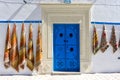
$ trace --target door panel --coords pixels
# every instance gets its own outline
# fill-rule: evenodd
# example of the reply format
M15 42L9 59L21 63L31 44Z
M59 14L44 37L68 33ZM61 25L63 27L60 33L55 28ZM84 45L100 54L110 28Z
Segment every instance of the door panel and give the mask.
M67 59L66 62L66 70L68 71L79 72L80 71L80 67L79 64L80 66L78 59Z
M54 24L53 27L55 27L53 31L54 31L54 44L62 45L66 44L64 43L65 37L65 25L61 24Z
M65 66L66 68L65 63L65 59L55 59L54 64L54 71L66 71Z
M55 46L55 50L56 54L55 52L55 58L65 58L65 46L56 46L55 44L54 48Z
M77 43L79 39L78 40L79 34L78 35L79 29L79 24L70 24L66 25L66 38L67 44L77 44Z
M79 45L79 24L54 24L53 27L53 46L54 62L54 71L59 71L74 72L79 72L80 70L80 60Z
M78 60L79 56L78 57L79 54L77 46L70 45L66 45L66 58L77 58Z

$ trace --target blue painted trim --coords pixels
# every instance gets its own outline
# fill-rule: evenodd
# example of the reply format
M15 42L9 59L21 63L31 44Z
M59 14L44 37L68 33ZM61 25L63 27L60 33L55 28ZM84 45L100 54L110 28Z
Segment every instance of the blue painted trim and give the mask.
M24 20L26 21L18 20L14 20L8 21L9 20L4 21L6 20L0 20L0 23L24 23L22 22L27 23L42 23L42 21L40 20Z
M112 25L120 25L120 22L93 22L92 20L91 24L99 24Z

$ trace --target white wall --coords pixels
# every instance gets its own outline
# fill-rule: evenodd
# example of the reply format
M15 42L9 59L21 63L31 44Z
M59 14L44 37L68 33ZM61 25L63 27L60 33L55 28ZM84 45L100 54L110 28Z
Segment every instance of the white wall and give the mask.
M0 75L16 74L22 74L31 75L33 72L27 68L27 67L26 65L24 70L20 69L18 73L15 69L14 69L11 67L7 69L6 70L3 64L4 64L3 57L4 59L3 55L4 56L5 42L6 37L7 25L6 23L2 23L2 25L0 22ZM33 28L33 42L34 46L33 44L34 50L34 55L35 57L36 48L36 44L37 34L38 24L34 23L32 24ZM18 48L20 51L20 41L21 29L21 25L23 24L19 23L18 23L16 24L17 28L16 29L18 41ZM29 28L29 23L25 23L25 27L26 37L26 46L28 46L28 42ZM13 29L12 31L13 27L13 23L11 23L10 26L10 34L12 34L12 33Z
M120 0L97 0L94 4L91 9L91 21L95 21L108 22L119 22L120 24ZM113 55L113 51L111 45L110 45L108 49L104 52L106 53L102 53L100 50L96 55L93 55L92 60L92 72L120 72L120 60L117 58L120 57L120 49L118 49ZM104 25L106 26L107 40L109 44L110 38L112 25ZM117 42L119 41L120 37L120 25L115 25L116 32ZM96 25L99 37L99 44L100 42L102 30L103 25ZM92 25L91 28L92 30ZM100 5L101 4L103 5ZM92 37L92 34L91 35Z
M16 0L18 1L14 0L2 0L2 1L6 1L8 3L2 2L0 1L0 12L1 10L0 16L0 20L24 20L28 19L26 20L30 19L35 20L40 20L41 18L41 8L40 10L39 5L35 4L28 4L30 3L56 3L54 4L58 3L62 3L65 1L61 0L25 0L29 3L27 4L25 4L24 5L23 0ZM93 1L91 0L71 0L73 4L74 3L78 3L76 4L81 3L90 3ZM18 4L14 4L16 3L18 2ZM13 4L10 4L11 3Z
M94 21L104 21L107 22L105 21L112 22L119 22L120 20L120 14L119 16L120 12L120 0L97 0L94 4L91 9L92 16L91 20Z
M92 68L92 72L120 72L120 59L117 58L120 57L120 49L119 47L115 53L113 53L113 49L111 45L109 44L111 35L112 27L112 25L105 25L106 29L106 31L105 29L106 33L107 41L109 45L108 49L106 49L106 50L103 54L100 50L96 53L98 54L92 56L92 66L91 64ZM115 25L115 30L116 36L117 46L120 38L120 25ZM98 37L99 45L100 45L101 36L102 32L102 29L103 25L96 25ZM91 38L92 36L92 30L91 32Z
M0 6L0 12L1 10L0 16L0 20L24 20L28 19L32 20L30 19L35 20L40 20L41 18L41 8L40 10L39 6L35 5L33 5L25 4L27 5L23 4L7 4L1 3Z
M93 3L93 5L91 9L91 21L95 21L112 22L119 22L120 20L120 0L72 0L72 3ZM38 5L24 4L17 4L1 3L0 1L0 20L41 20L41 10ZM115 72L119 71L120 73L120 60L117 59L120 54L119 55L120 51L119 48L115 54L112 54L112 52L111 45L106 51L103 55L100 51L94 56L93 54L92 61L92 71L95 72ZM63 0L41 0L41 3L63 3ZM107 35L107 39L109 42L110 33L111 29L111 25L106 25ZM96 25L98 30L99 38L100 40L101 35L102 25ZM120 26L119 27L118 25L114 27L118 30L116 32L117 38L117 42L119 38L119 34ZM33 0L33 2L40 2L37 0ZM8 1L17 1L15 0L5 0ZM17 0L20 2L23 0ZM0 26L5 26L1 24ZM92 25L91 28L90 26L91 30L92 30ZM91 32L92 34L92 31Z
M73 4L74 3L93 3L93 5L91 9L91 21L106 21L104 22L109 21L115 22L119 21L120 17L120 0L71 0ZM17 20L15 19L19 20L32 19L41 19L41 13L40 15L41 10L40 10L38 5L32 4L13 4L0 2L0 12L1 10L0 16L0 20L10 20L14 19ZM42 1L36 0L25 0L29 2L30 1L32 1L32 3L40 3L38 2L43 3L63 3L63 0L40 0ZM16 2L16 0L4 0L7 1L12 2ZM23 3L22 0L17 0L18 2ZM115 6L116 5L118 6Z
M35 5L23 4L14 4L4 3L0 3L0 21L3 20L41 20L41 8L40 10L39 6ZM0 38L0 75L16 74L23 74L30 75L34 72L30 71L26 66L24 70L21 70L21 68L19 73L17 72L12 68L11 67L7 69L5 69L3 61L4 52L5 44L6 32L7 28L7 24L5 23L0 23L0 36L4 36ZM37 30L38 24L36 23L31 24L33 25L33 31L34 43L33 41L34 45L34 54L35 56L36 48L36 44ZM21 27L21 23L17 23L16 26L17 24L17 33L18 41L19 43L20 41ZM29 23L25 23L26 31L26 38L28 42ZM10 28L12 33L13 23L10 23ZM20 45L18 42L18 47Z

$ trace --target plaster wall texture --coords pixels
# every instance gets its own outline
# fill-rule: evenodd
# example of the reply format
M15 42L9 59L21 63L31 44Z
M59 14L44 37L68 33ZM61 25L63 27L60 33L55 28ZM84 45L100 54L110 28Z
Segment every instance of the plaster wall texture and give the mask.
M72 3L92 3L93 5L90 12L91 14L91 21L95 21L110 22L120 22L120 0L72 0ZM39 5L35 4L12 4L8 3L0 2L0 20L42 20L41 17L41 9ZM95 55L92 56L92 62L91 66L92 72L120 72L120 60L118 60L119 55L120 57L120 52L119 48L113 55L112 51L112 47L110 46L106 51L105 53L101 53L100 51ZM37 0L33 0L33 2L48 3L63 3L63 0L43 0L39 1ZM107 39L109 43L110 37L110 36L112 25L105 25L106 27ZM120 25L116 25L115 27L116 31L117 41L118 43L120 32ZM100 41L102 29L102 25L96 25L98 33L99 38L99 42ZM0 32L4 31L3 32L4 36L6 34L2 26L7 26L7 24L4 24L0 23L1 29L0 27ZM3 45L4 39L0 39L0 45ZM91 38L92 36L92 24L90 27L91 33ZM15 1L17 0L10 0L8 0L12 2ZM0 49L3 49L3 46L0 46ZM4 60L2 59L4 58L0 58L0 61ZM17 24L17 26L22 26L19 24ZM2 54L3 52L4 51L0 51ZM21 2L21 0L19 0L17 1ZM28 73L32 73L30 72L28 71ZM27 26L29 25L27 24L26 24ZM35 26L37 26L36 23ZM0 54L1 56L3 55L1 54ZM4 71L3 72L4 74Z

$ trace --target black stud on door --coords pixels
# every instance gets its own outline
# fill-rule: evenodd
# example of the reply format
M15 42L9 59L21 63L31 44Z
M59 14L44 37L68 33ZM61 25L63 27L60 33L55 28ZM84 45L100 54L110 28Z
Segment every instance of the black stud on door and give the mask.
M79 24L54 24L53 27L53 49L54 59L53 63L54 61L53 67L54 65L54 71L59 71L74 72L79 72L80 70L80 61L79 44L80 46L79 41Z

